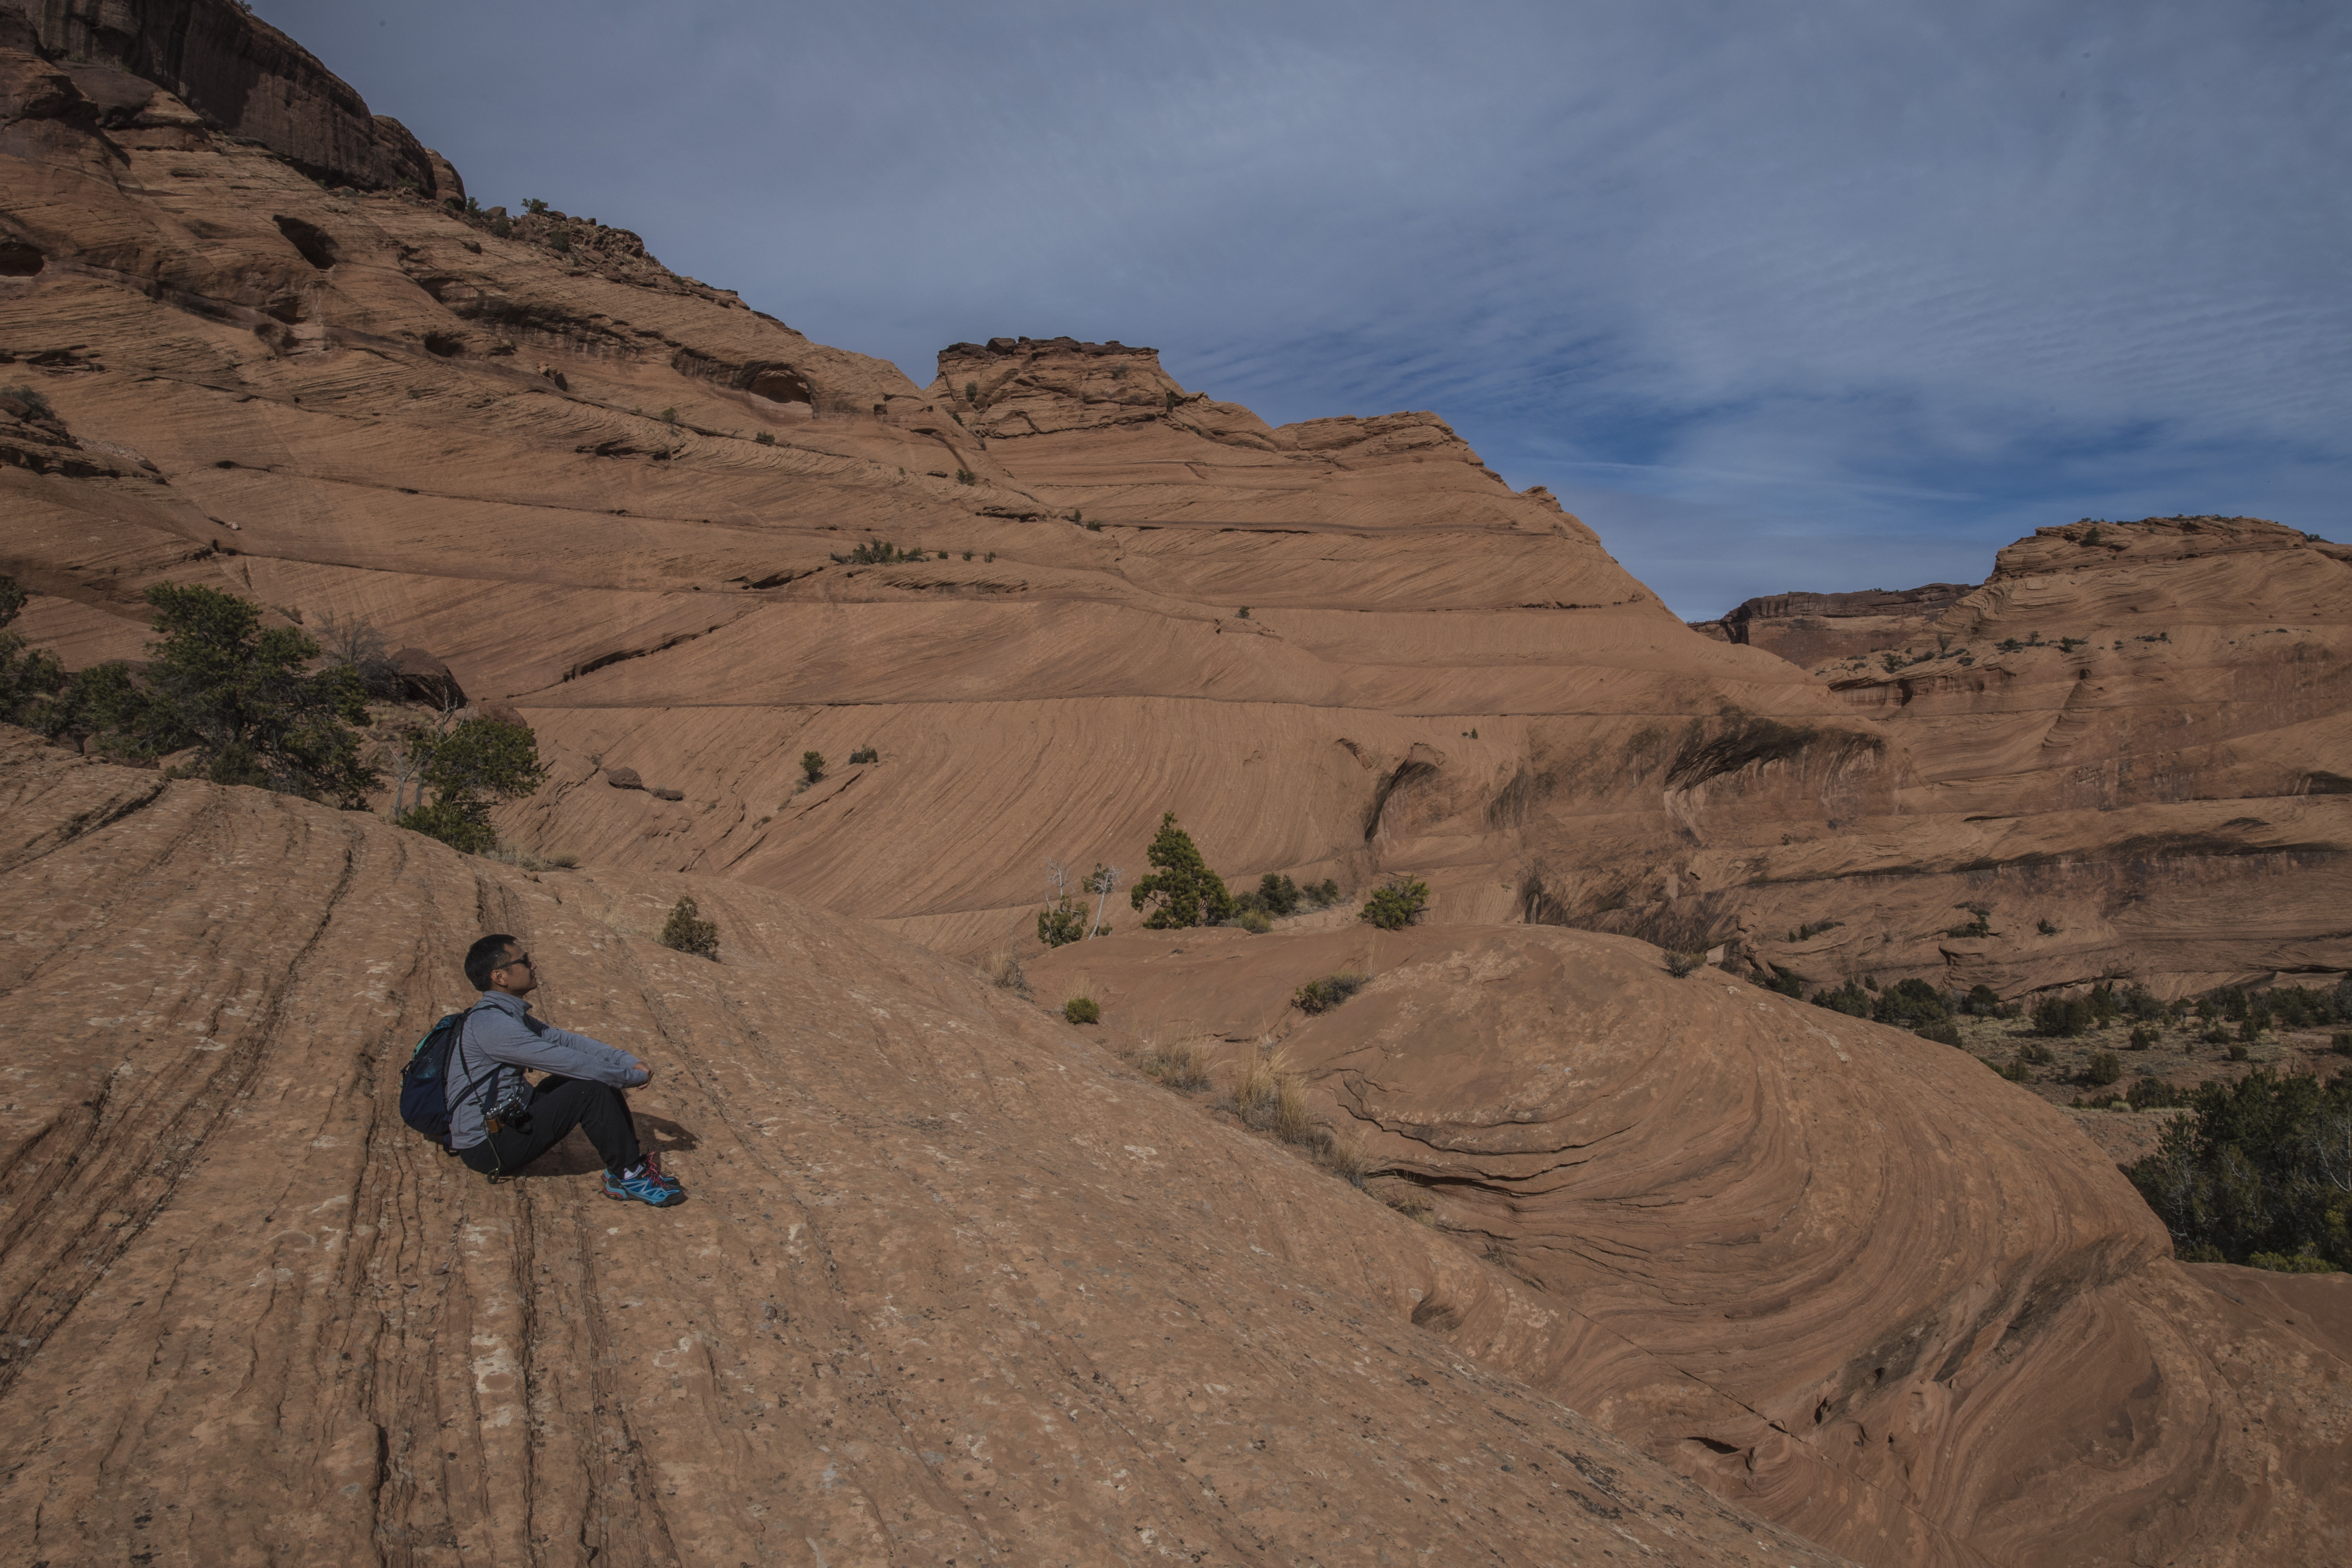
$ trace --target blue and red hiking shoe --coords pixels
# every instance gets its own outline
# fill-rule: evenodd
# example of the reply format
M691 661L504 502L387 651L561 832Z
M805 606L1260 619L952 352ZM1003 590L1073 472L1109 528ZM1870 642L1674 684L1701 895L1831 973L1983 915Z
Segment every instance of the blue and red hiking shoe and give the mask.
M649 1152L644 1154L643 1163L647 1173L667 1186L674 1193L682 1193L682 1182L662 1170L656 1155Z
M650 1168L642 1168L633 1176L607 1170L604 1178L605 1194L610 1198L625 1201L634 1199L656 1206L663 1206L681 1196L681 1189L667 1184L657 1172Z

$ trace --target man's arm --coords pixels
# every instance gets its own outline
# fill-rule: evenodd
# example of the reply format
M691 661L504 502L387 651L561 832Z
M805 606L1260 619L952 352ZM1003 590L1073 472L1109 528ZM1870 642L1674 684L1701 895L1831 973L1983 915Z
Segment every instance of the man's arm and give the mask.
M622 1087L633 1087L649 1080L650 1074L633 1055L586 1037L538 1021L535 1029L500 1009L486 1007L475 1016L475 1026L468 1036L468 1049L492 1060L512 1066Z

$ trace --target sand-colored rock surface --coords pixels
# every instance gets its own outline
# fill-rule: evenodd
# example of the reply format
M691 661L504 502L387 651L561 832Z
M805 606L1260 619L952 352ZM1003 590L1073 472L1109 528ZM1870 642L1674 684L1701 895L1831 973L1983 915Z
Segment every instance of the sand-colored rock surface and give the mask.
M11 1562L742 1563L1832 1563L1837 1559L1686 1483L1515 1376L1495 1347L1554 1316L1545 1300L1436 1234L1120 1069L1097 1046L914 943L737 883L516 872L354 814L74 760L0 728L0 904L16 912L0 961L12 1063L1 1119L0 1549ZM676 1211L605 1201L586 1149L567 1144L520 1182L491 1187L397 1121L399 1068L430 1019L466 997L455 962L485 922L522 935L545 972L551 1016L637 1052L657 1070L635 1107L690 1197ZM667 952L647 935L688 884L721 928L721 963ZM1475 1325L1427 1304L1478 1301Z
M1902 749L1919 782L1902 797L1903 822L1775 857L1775 876L1795 881L1837 877L1840 899L1758 896L1746 908L1755 952L1812 977L1860 972L1939 973L1957 985L1989 984L2004 993L2133 973L2172 994L2286 972L2335 973L2352 965L2352 943L2336 915L2352 891L2352 552L2271 522L2207 517L2048 528L2000 552L1994 574L1920 636L1816 671ZM1843 929L1792 943L1783 930L1833 917ZM1988 910L1990 934L1969 933L1974 906Z
M1370 930L1294 935L1198 931L1113 937L1066 946L1029 967L1040 996L1053 1001L1086 976L1111 1033L1224 1040L1228 1064L1270 1043L1303 1073L1325 1114L1368 1135L1373 1190L1417 1206L1541 1294L1551 1318L1485 1353L1737 1501L1862 1562L2044 1564L2310 1562L2326 1559L2347 1516L2352 1279L2275 1286L2252 1270L2174 1264L2166 1236L2131 1187L2070 1119L1958 1051L1779 996L1710 970L1675 982L1644 943L1543 928ZM1351 1001L1310 1019L1288 1001L1304 982L1349 968L1373 978Z
M19 47L0 53L0 350L49 412L0 413L0 566L38 592L23 628L77 663L138 654L146 584L168 578L224 585L310 624L362 618L534 724L554 780L500 820L516 842L611 868L719 874L871 919L959 955L1024 937L1043 891L1042 862L1134 864L1162 812L1175 810L1228 877L1278 871L1360 889L1391 869L1426 878L1441 921L1572 923L1784 966L1812 984L1860 972L2027 990L2128 971L2162 990L2352 962L2338 920L2352 803L2339 797L2341 560L2296 539L2256 549L2034 546L1946 616L1981 643L2033 620L2101 642L2096 679L2073 680L2083 649L1817 678L1765 651L1694 635L1541 489L1515 495L1434 413L1280 426L1179 384L1150 349L1057 338L954 344L924 390L887 363L814 343L726 291L668 272L627 229L564 214L456 213L415 192L326 175L292 131L252 141L205 95L127 110L131 89ZM256 70L290 84L304 137L340 136L326 68L248 28ZM136 6L108 58L195 89ZM2137 642L2162 605L2193 602L2212 634ZM1996 908L2000 941L1949 942L1967 902ZM814 749L834 764L803 791L798 759ZM648 790L604 788L606 767L635 769ZM1833 940L1782 940L1834 919Z
M1898 647L1928 632L1939 616L1974 586L1967 584L1931 584L1905 591L1869 590L1832 593L1798 591L1749 598L1717 619L1692 624L1693 629L1716 639L1763 648L1808 668L1856 654Z

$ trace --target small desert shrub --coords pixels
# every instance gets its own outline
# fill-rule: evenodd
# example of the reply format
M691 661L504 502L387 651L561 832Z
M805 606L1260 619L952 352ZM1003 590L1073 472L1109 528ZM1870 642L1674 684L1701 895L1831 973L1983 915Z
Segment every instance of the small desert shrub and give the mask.
M1286 917L1296 912L1307 896L1287 876L1270 872L1263 875L1257 888L1235 896L1234 901L1237 909L1258 909L1274 917Z
M2177 1087L2155 1077L2143 1077L2132 1085L2126 1095L2127 1101L2137 1110L2159 1109L2189 1105L2194 1100L2194 1091Z
M1308 1016L1320 1015L1342 1005L1368 982L1368 976L1350 971L1341 971L1327 977L1308 982L1293 994L1292 1004Z
M977 476L971 470L959 468L956 473L956 479L959 485L969 486L976 485Z
M1429 900L1429 890L1423 881L1401 875L1391 876L1389 882L1373 892L1360 912L1359 918L1382 930L1398 931L1414 921L1424 911Z
M1055 948L1082 940L1086 935L1089 910L1066 891L1053 904L1039 911L1036 920L1036 933L1039 941L1048 948Z
M2018 1047L2018 1056L2030 1064L2043 1066L2053 1065L2056 1060L2055 1053L2049 1047L2036 1043L2028 1043Z
M2307 1244L2305 1251L2293 1255L2267 1252L2252 1253L2247 1259L2249 1267L2275 1271L2296 1273L2334 1273L2339 1271L2337 1266L2317 1256L2315 1246Z
M2352 1032L2336 1032L2332 1035L2330 1048L2333 1053L2341 1056L2352 1057Z
M1946 1021L1949 1014L1943 995L1926 981L1909 977L1882 990L1873 1002L1871 1016L1877 1021L1916 1031L1927 1025Z
M1251 618L1251 611L1249 606L1244 605L1237 608L1237 618L1244 619Z
M1705 960L1705 953L1690 952L1667 952L1664 956L1664 965L1668 973L1675 978L1686 977L1703 966Z
M753 437L755 444L765 446L773 446L776 441L772 432L761 431Z
M2233 1062L2243 1062L2251 1060L2251 1052L2247 1046L2242 1043L2233 1043L2228 1047L2227 1059Z
M677 409L672 405L664 409L660 416L661 422L674 426L677 422Z
M2135 1026L2130 1031L2127 1045L2128 1049L2136 1051L2149 1049L2157 1044L2158 1039L2158 1031L2146 1026Z
M2059 934L2059 928L2045 918L2037 921L2037 929L2040 934L2046 935Z
M1342 892L1335 879L1328 879L1321 883L1308 886L1301 890L1305 898L1319 909L1327 909L1341 901Z
M2032 1016L2035 1031L2042 1036L2055 1037L2076 1037L2089 1030L2095 1023L2094 1010L2089 998L2077 996L2047 997L2034 1007Z
M1166 410L1171 412L1178 406L1181 400L1178 394L1172 389L1165 393Z
M1792 943L1799 943L1809 941L1813 937L1833 929L1839 929L1843 923L1833 919L1820 921L1804 923L1790 933L1787 940Z
M1074 1025L1097 1025L1102 1020L1099 1003L1090 996L1077 995L1066 1000L1063 1012L1066 1020Z
M1251 908L1242 910L1229 923L1255 934L1267 934L1273 928L1272 919L1261 909Z
M1853 1016L1867 1018L1871 1013L1871 998L1857 981L1850 977L1843 985L1833 990L1826 989L1817 991L1811 999L1812 1005Z
M822 777L828 763L821 752L812 750L804 752L800 761L800 765L807 783L814 784Z
M1922 1037L1953 1047L1960 1047L1963 1042L1957 1025L1948 1017L1924 1024L1915 1028L1913 1032Z
M929 559L929 553L922 549L904 550L877 537L845 553L832 554L831 559L837 563L857 565L887 564L919 562Z
M579 863L578 856L567 853L542 856L531 851L504 846L489 853L488 858L530 871L575 868Z
M868 747L853 751L849 757L849 762L852 765L875 763L878 762L878 750Z
M2119 1058L2115 1052L2098 1052L2092 1055L2084 1075L2084 1082L2093 1086L2106 1086L2118 1082L2123 1074Z
M17 384L0 389L0 395L9 398L24 405L32 417L51 420L56 418L54 407L42 391L26 384Z
M495 831L488 822L478 819L454 800L444 799L413 808L396 816L394 825L437 839L464 853L489 855L498 847Z
M665 947L717 961L719 933L715 922L699 918L698 906L691 895L681 895L672 910L658 940Z

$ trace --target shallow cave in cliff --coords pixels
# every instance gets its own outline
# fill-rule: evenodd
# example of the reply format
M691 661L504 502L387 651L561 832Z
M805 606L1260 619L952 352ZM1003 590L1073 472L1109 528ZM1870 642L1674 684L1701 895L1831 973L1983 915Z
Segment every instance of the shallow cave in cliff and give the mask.
M761 371L750 381L747 389L754 395L777 403L799 403L814 406L813 392L808 383L795 372L780 368Z
M341 258L332 238L320 228L300 219L278 215L272 220L283 237L316 268L325 271L336 265Z

